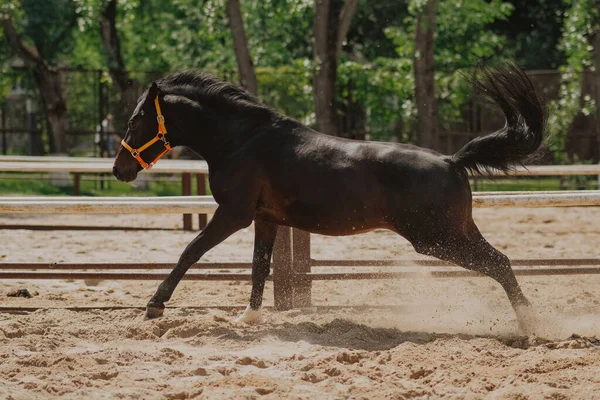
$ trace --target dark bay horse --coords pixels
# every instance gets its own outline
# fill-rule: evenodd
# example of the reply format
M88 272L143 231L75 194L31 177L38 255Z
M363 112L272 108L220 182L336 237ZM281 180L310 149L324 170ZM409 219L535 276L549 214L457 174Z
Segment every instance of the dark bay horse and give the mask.
M255 223L255 235L250 303L241 319L247 322L258 318L278 225L290 226L318 234L333 235L351 235L379 228L389 229L408 239L418 253L429 255L487 275L501 284L518 316L529 303L517 282L507 257L490 245L480 233L472 218L472 196L466 171L485 174L492 169L508 170L538 149L543 139L546 120L545 106L525 72L510 63L494 70L483 68L471 82L500 107L506 118L506 126L498 131L474 139L453 155L448 156L411 145L350 140L321 134L272 110L243 89L200 72L183 72L168 76L152 84L142 97L129 121L126 135L114 163L113 174L121 181L133 181L144 166L149 167L172 146L187 146L205 159L209 166L209 182L214 197L219 206L209 224L185 249L175 267L147 304L146 318L160 317L167 302L187 270L209 250L237 231Z

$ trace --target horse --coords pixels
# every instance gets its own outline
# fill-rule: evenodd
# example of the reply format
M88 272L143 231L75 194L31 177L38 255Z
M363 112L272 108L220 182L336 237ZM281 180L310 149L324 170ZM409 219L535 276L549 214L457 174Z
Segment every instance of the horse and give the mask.
M472 218L472 195L468 179L468 171L485 176L493 170L508 172L536 151L543 141L547 116L544 102L523 70L510 62L493 69L484 66L468 78L474 87L500 108L506 119L505 126L497 131L475 138L453 155L443 155L432 150L406 144L353 140L322 134L266 106L246 90L202 72L188 71L172 74L154 82L139 99L114 162L113 173L119 181L132 182L141 170L149 168L174 146L186 146L205 159L209 167L209 184L218 207L208 225L186 247L172 271L160 285L147 304L144 318L151 319L162 316L167 302L187 270L208 251L234 233L254 223L255 232L252 265L252 285L249 303L239 320L248 323L260 321L264 287L270 271L270 263L278 226L287 226L318 234L338 236L358 234L376 229L388 229L407 239L418 253L434 257L489 276L503 287L520 324L530 304L517 282L508 258L485 240Z

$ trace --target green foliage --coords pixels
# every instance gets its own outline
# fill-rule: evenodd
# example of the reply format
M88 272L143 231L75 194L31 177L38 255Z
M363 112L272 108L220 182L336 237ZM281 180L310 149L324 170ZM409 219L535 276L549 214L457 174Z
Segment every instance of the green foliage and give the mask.
M122 21L122 51L129 56L127 60L127 68L136 71L179 70L189 68L199 68L211 70L233 71L235 63L231 35L225 21L225 2L221 0L211 0L199 2L195 0L140 0L141 4L130 12L130 19Z
M513 9L512 4L499 0L447 0L438 2L435 32L435 76L436 96L438 100L438 115L440 123L445 129L451 129L460 124L462 107L471 98L471 89L459 71L470 68L483 61L494 62L504 43L504 38L488 29L489 24L495 21L507 19ZM407 71L404 79L396 82L403 87L398 91L409 95L402 101L412 103L404 108L412 113L409 117L413 119L417 116L414 104L414 79L412 69L412 60L415 52L414 41L416 25L416 16L427 0L412 0L409 8L411 15L406 18L402 26L388 27L385 34L395 43L399 61Z
M528 70L541 70L557 69L564 61L563 53L557 48L562 32L564 14L571 2L566 2L562 0L505 0L513 4L514 10L507 19L496 21L489 26L493 31L505 37L505 44L503 51L506 58L513 60L520 66Z
M554 65L564 51L565 61L560 101L554 104L550 127L554 134L553 149L558 157L564 152L567 130L576 114L592 112L593 104L590 99L580 102L581 72L590 66L589 38L595 18L594 0L570 0L558 7L559 0L438 0L435 43L435 79L440 123L445 129L462 130L465 118L461 113L471 94L469 86L458 71L467 71L482 61L489 65L506 58L519 57L532 65ZM338 69L338 101L345 103L350 96L366 108L367 126L373 139L413 141L415 116L413 68L415 17L428 0L360 0L340 57ZM117 0L117 27L123 58L133 77L147 86L154 78L175 71L192 68L208 71L233 82L237 81L237 67L226 12L226 0ZM312 78L314 72L312 31L314 0L241 0L241 9L250 52L255 64L261 100L278 110L309 125L314 125ZM0 13L10 14L19 33L30 43L34 43L52 64L85 69L106 70L107 62L100 35L99 18L109 0L0 0ZM98 123L96 96L98 92L97 72L87 74L69 73L65 83L70 127L93 131ZM0 40L0 92L9 90L14 80L6 71L9 54L5 41ZM563 21L562 11L568 8L560 52L555 49L556 36ZM109 104L116 104L118 94L109 90ZM110 88L110 78L105 72L101 79ZM544 19L539 22L535 19L543 14Z
M339 84L341 88L339 100L343 102L348 98L348 88L350 80L353 88L352 98L366 108L371 137L377 140L389 140L393 137L403 142L411 142L413 138L410 135L415 112L413 99L414 87L414 77L411 73L411 64L405 59L380 58L369 64L347 61L340 63L338 68Z
M120 41L121 51L126 64L126 68L132 71L164 71L204 67L210 69L211 66L232 64L233 54L230 43L225 41L231 36L225 24L225 4L223 0L119 0L117 4L117 29ZM79 28L81 32L91 31L101 47L98 22L108 0L74 0L77 5Z
M10 90L12 85L12 80L9 73L7 63L10 57L7 43L4 39L4 30L0 28L0 107L4 107L6 100L6 96L10 94ZM18 2L14 0L0 0L0 18L7 16L14 16L15 13L20 12L20 10Z
M593 49L590 43L590 38L593 34L594 24L598 18L595 0L576 0L565 14L563 35L559 47L564 51L566 58L566 64L560 67L561 75L561 82L559 92L559 99L549 104L550 114L548 124L548 130L551 136L550 141L550 147L556 162L565 163L569 161L566 151L567 136L571 125L576 116L581 113L588 116L594 111L595 101L587 95L581 100L583 72L592 67L592 55Z
M226 15L226 0L137 0L139 5L135 5L133 1L126 2L130 10L125 13L124 6L119 3L119 30L123 54L127 55L127 69L142 71L169 71L196 68L217 72L228 77L237 70L231 35ZM281 0L247 0L241 2L248 43L256 67L275 67L294 64L297 60L312 56L311 40L312 36L312 1L304 0L285 1Z
M77 19L76 9L72 0L57 0L40 2L36 0L0 0L0 17L10 17L15 28L24 41L34 46L45 61L51 64L58 64L71 54L75 43L74 30ZM3 37L5 32L0 29L0 39L2 43L2 51L0 57L0 62L7 62L9 52Z
M20 0L0 0L0 17L4 18L5 17L10 17L18 21L23 15L21 8Z
M36 47L43 59L50 63L55 64L62 58L71 53L74 46L74 39L73 35L77 20L76 10L72 0L55 0L47 2L41 2L37 0L20 0L22 10L24 14L23 25L23 32L26 38L35 44Z
M298 60L312 58L312 26L314 1L310 0L245 0L241 2L243 18L249 46L256 67L275 67L293 64Z
M492 59L502 48L504 44L504 38L487 28L490 24L498 20L506 20L513 10L512 4L501 0L448 0L439 2L438 6L436 24L436 67L442 71L451 71L463 68L469 68L482 61Z
M309 126L315 124L315 119L312 89L312 63L307 60L297 60L293 64L276 67L259 67L256 71L259 94L263 102L288 116L298 120Z
M366 108L372 138L383 140L396 136L403 141L410 141L415 114L412 63L415 12L422 2L406 0L406 5L386 0L378 2L361 1L350 31L347 49L350 53L340 61L338 69L338 100L345 101L349 85L353 86L352 97ZM162 70L173 71L192 67L212 71L229 80L235 81L237 71L230 33L226 18L225 0L120 0L118 6L118 26L122 50L129 69L136 71ZM312 96L312 23L314 2L310 0L243 0L241 6L249 47L256 67L260 99L278 110L309 125L314 124L314 108ZM484 29L491 22L509 15L511 7L500 0L441 1L438 12L438 52L435 59L441 70L451 70L472 65L483 57L491 57L502 45L501 37ZM461 119L460 108L469 96L469 89L458 74L436 73L439 91L441 119L448 127ZM97 29L97 20L107 0L75 0L78 5L79 24L84 34ZM82 37L76 45L89 49L93 39ZM98 59L81 51L81 61ZM389 57L396 46L400 57ZM102 64L90 60L89 66L95 68ZM399 27L385 29L392 23Z
M368 0L359 0L356 13L350 25L345 46L343 48L344 52L356 60L375 60L379 58L396 58L395 46L392 40L387 37L385 33L385 29L390 26L401 26L405 18L409 15L408 8L409 0L380 0L376 1Z

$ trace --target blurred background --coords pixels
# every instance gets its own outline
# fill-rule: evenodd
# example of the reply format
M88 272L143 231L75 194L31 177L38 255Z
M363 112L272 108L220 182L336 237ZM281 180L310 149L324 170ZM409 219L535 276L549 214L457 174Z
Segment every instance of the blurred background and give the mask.
M113 157L138 97L155 78L183 69L200 69L247 88L268 105L324 133L356 139L412 143L450 154L478 135L500 128L504 122L502 114L474 97L464 77L480 64L492 66L511 61L526 69L549 103L550 117L546 147L537 162L545 164L598 163L600 156L600 5L594 0L283 0L0 0L2 23L0 43L0 155L51 155ZM596 188L597 176L557 178L528 178L527 182L505 181L504 189ZM501 180L495 180L476 183L476 188L494 190ZM184 152L181 157L195 157Z

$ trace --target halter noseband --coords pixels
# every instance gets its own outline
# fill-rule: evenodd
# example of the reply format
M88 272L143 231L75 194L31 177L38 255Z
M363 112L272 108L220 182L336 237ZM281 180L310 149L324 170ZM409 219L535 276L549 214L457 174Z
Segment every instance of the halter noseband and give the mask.
M165 120L160 108L158 96L154 100L157 114L158 132L156 136L137 149L134 149L126 143L124 139L121 141L121 145L131 153L131 154L139 163L144 169L151 169L159 159L172 149L169 142L167 141L165 136L167 132L165 125ZM165 148L151 163L147 163L141 158L140 153L145 150L158 141L162 141Z

